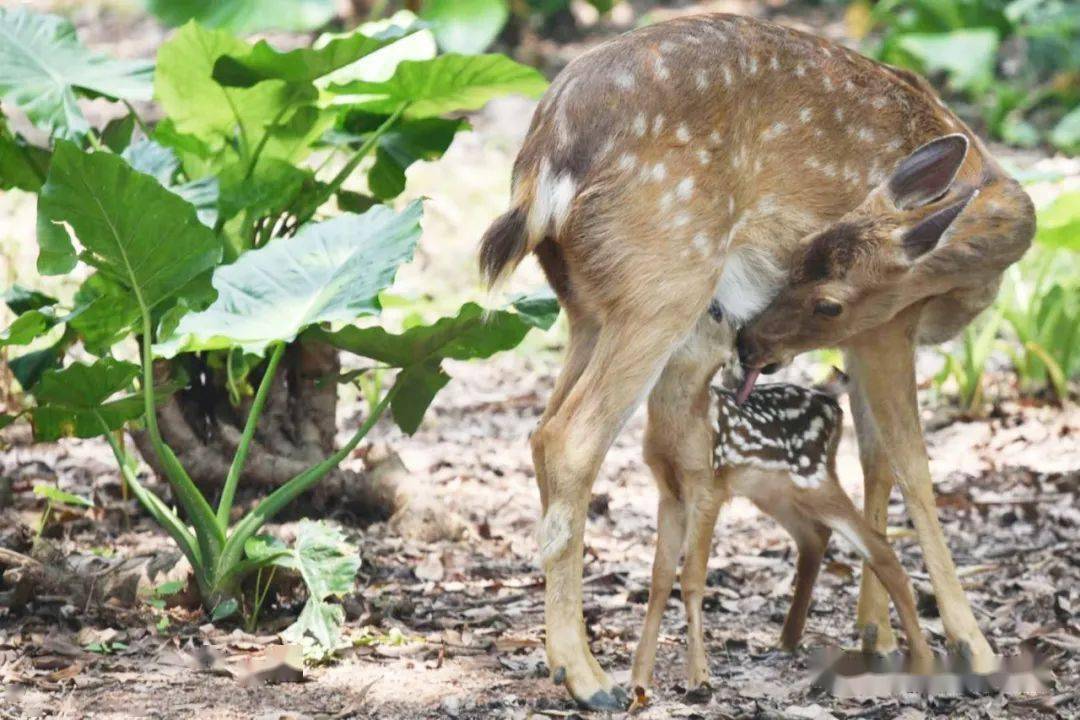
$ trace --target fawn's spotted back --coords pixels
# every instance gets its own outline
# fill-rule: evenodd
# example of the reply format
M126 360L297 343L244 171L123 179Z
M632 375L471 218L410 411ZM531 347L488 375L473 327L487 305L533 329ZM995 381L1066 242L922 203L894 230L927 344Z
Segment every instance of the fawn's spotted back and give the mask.
M733 394L719 388L712 388L715 399L712 421L716 434L713 460L714 468L749 466L761 469L788 472L796 486L813 489L826 480L830 465L834 462L842 427L842 412L835 399L816 391L789 384L769 384L757 387L742 406L738 405Z

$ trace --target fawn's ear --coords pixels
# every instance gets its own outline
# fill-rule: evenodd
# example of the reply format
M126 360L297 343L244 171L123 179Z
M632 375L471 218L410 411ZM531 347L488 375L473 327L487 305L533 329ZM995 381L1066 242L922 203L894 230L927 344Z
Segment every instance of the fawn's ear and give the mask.
M936 139L916 149L899 164L888 181L887 187L894 204L899 210L907 210L923 206L943 196L948 190L965 158L970 141L962 134L953 134Z
M901 238L904 251L908 259L913 261L936 247L944 234L977 193L973 191L966 194L957 201L923 218L905 232Z

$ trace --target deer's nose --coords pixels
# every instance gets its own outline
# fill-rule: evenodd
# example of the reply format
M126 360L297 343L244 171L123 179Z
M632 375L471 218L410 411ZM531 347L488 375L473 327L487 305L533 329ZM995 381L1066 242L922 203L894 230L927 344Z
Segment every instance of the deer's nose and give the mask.
M740 331L736 339L737 352L740 363L744 368L755 367L755 362L759 352L757 345L746 331Z

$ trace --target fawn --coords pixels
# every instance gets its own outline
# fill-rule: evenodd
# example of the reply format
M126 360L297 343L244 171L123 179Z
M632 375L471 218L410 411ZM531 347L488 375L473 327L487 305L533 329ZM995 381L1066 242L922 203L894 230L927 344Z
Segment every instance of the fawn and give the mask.
M873 530L842 489L836 475L836 453L842 430L842 412L837 402L827 395L790 384L762 385L740 405L733 393L707 384L730 355L733 332L715 303L699 322L691 347L666 366L656 386L669 393L693 392L689 417L669 418L667 405L648 405L650 429L678 421L680 434L651 432L645 437L646 456L659 484L658 539L644 627L633 662L631 686L644 690L650 685L661 619L675 579L680 550L686 548L680 585L688 627L687 688L693 689L708 683L709 673L703 637L702 604L708 559L719 509L734 494L744 496L782 525L797 543L798 557L793 599L781 632L781 647L794 651L802 635L814 585L831 532L836 531L858 551L885 586L894 603L916 667L928 668L932 654L919 628L915 603L906 574L883 535ZM676 470L665 466L668 456L690 461Z
M740 340L748 382L766 367L808 347L842 346L852 378L853 412L864 471L867 520L882 532L890 488L899 482L923 552L948 637L967 644L976 670L993 665L993 652L974 620L938 521L915 395L914 348L918 341L939 341L960 329L991 302L1005 268L1023 255L1035 233L1032 201L922 79L819 38L751 18L718 14L682 18L635 30L589 51L566 66L539 104L514 167L511 207L491 225L480 243L480 266L489 284L506 275L530 252L536 255L570 322L567 359L531 443L542 509L539 531L540 561L545 573L546 645L549 667L581 704L592 709L621 709L628 699L590 654L582 614L583 535L590 491L603 458L629 414L648 395L652 405L669 404L671 418L686 417L690 393L666 394L654 381L682 349L714 298L735 326L744 326L781 294L793 321L746 332ZM894 642L884 588L864 571L857 621L882 650Z

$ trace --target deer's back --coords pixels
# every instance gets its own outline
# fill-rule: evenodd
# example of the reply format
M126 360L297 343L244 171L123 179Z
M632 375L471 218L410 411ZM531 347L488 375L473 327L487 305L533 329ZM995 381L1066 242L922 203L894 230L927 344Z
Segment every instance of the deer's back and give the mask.
M919 77L875 62L825 40L762 21L730 15L704 15L657 24L614 39L576 59L556 79L539 105L515 167L515 206L526 210L531 247L546 237L559 241L568 261L598 280L619 273L619 257L633 254L686 259L718 263L732 249L750 245L744 266L784 257L783 247L850 210L886 177L900 158L927 139L963 128ZM657 236L671 239L661 252L656 245ZM673 263L662 268L665 273L679 272Z

